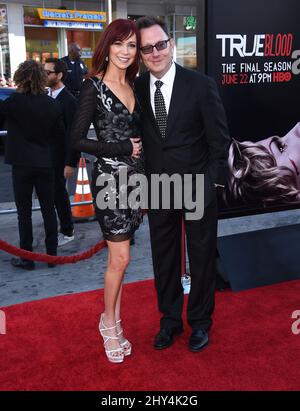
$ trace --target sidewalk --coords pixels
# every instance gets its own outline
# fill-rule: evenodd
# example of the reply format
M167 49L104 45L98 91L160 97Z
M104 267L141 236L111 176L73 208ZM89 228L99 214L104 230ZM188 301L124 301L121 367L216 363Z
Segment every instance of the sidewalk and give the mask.
M90 259L75 264L59 265L51 269L44 263L36 263L35 271L24 271L11 266L10 262L11 256L0 250L0 307L11 305L27 301L36 300L53 296L69 294L103 288L103 275L106 267L107 249L104 249ZM218 235L222 236L275 227L298 224L300 220L300 210L291 210L282 212L243 217L219 221ZM146 215L144 221L136 233L135 240L135 245L131 247L131 256L132 260L125 276L125 283L138 281L153 278L153 274L148 223ZM100 229L97 221L88 222L75 224L75 240L58 249L59 255L70 255L82 252L93 246L102 239ZM16 213L7 215L0 215L0 239L17 246L19 239ZM34 241L34 251L44 252L44 234L42 218L39 210L33 213ZM14 203L9 204L0 204L0 209L14 208Z

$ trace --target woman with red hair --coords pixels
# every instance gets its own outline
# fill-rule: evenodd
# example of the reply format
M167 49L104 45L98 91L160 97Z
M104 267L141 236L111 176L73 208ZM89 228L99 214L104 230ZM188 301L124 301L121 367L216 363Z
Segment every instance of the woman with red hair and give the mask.
M123 207L120 193L130 195L130 187L121 183L121 175L125 170L128 178L138 172L143 172L143 166L140 157L142 148L139 136L140 132L139 123L139 107L134 94L133 83L137 74L139 65L139 57L140 37L134 22L126 19L117 19L107 27L95 49L92 62L92 69L89 77L84 83L80 94L79 105L72 127L72 136L75 149L97 156L92 175L92 190L96 215L108 247L108 263L104 278L104 302L105 308L100 318L99 330L103 338L105 351L109 361L117 363L122 362L126 356L131 354L132 344L125 338L121 324L120 312L122 285L125 271L130 261L130 240L142 221L142 211L140 207ZM87 139L87 134L91 123L93 122L97 137L97 141ZM103 182L103 176L107 177ZM103 184L99 185L101 179Z

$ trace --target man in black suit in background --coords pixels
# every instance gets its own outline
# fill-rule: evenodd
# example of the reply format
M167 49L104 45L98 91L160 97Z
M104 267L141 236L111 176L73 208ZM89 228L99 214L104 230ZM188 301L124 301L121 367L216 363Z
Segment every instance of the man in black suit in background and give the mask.
M70 144L70 131L72 123L77 107L77 101L73 95L66 89L64 83L67 73L67 69L65 63L61 60L54 58L50 58L46 60L44 67L48 76L49 95L55 99L60 103L62 109L63 119L65 126L65 138L56 149L55 168L55 204L60 223L60 232L58 238L58 246L61 246L73 240L74 240L74 228L69 197L66 187L66 179L71 177L74 173L79 160L80 154L71 149Z
M182 323L183 291L181 280L181 223L184 216L191 275L191 286L187 309L187 320L192 329L188 346L191 351L198 352L208 345L208 332L212 324L212 315L214 307L215 276L216 272L215 263L217 227L216 185L223 183L219 178L225 171L220 169L227 166L229 139L224 110L214 80L198 72L183 68L173 62L174 41L169 36L165 22L153 17L142 17L137 22L141 35L141 54L143 62L149 71L136 80L136 92L142 108L142 138L145 155L147 176L164 173L170 176L175 173L182 175L191 174L195 183L197 174L204 174L204 216L199 220L187 220L186 209L152 209L148 211L153 263L159 310L162 314L159 333L155 336L154 345L155 349L164 349L172 344L175 336L183 331ZM193 187L193 195L198 187Z

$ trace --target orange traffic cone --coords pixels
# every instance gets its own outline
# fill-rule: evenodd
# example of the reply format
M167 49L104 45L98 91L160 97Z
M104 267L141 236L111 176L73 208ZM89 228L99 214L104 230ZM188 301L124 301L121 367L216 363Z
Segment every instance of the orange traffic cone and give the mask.
M73 202L76 203L81 202L92 201L92 197L88 177L85 158L81 157L79 165L77 181L76 190ZM87 204L85 205L80 205L72 207L72 214L74 218L79 219L87 219L95 215L93 204Z

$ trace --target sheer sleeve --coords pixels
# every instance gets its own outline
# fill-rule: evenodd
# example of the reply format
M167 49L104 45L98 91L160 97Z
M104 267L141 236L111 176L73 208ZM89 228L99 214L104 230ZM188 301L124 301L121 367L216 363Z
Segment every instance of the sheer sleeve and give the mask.
M79 104L72 124L71 133L71 139L73 148L78 151L82 151L96 156L97 157L102 157L129 156L132 154L133 148L131 141L129 140L123 142L113 143L109 143L91 140L87 138L90 125L93 121L97 104L97 91L91 79L85 80L81 90Z

